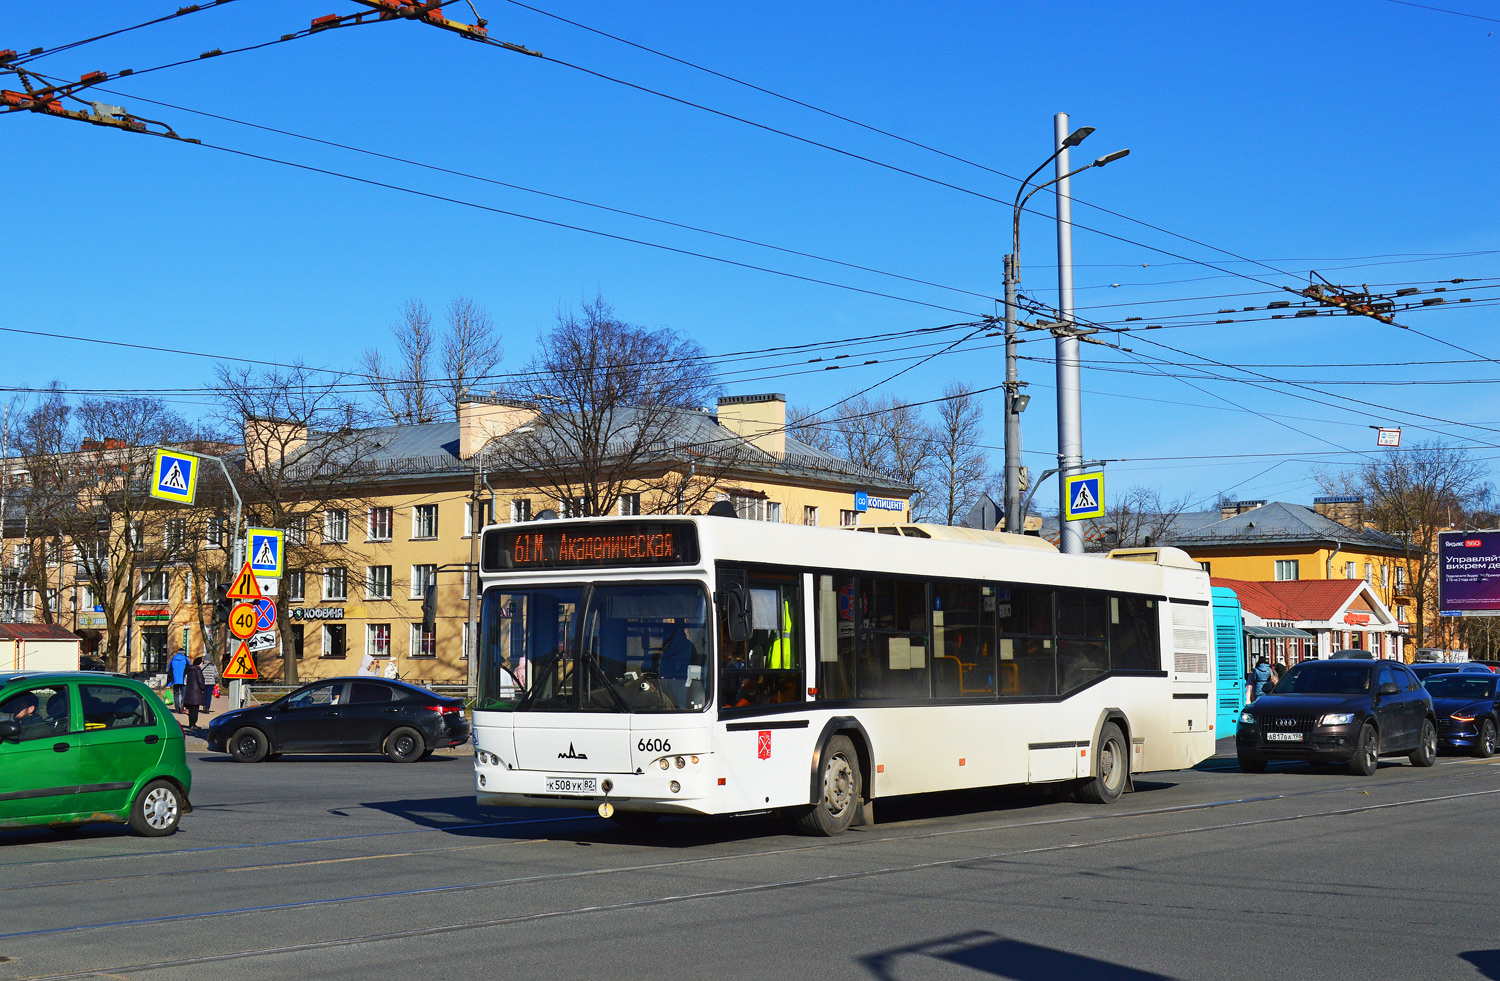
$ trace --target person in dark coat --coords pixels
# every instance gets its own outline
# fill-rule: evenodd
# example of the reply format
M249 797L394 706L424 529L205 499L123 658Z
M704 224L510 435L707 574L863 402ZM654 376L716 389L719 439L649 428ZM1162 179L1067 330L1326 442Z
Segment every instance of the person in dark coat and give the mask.
M201 710L207 714L209 704L208 689L202 667L204 660L201 656L194 660L191 666L186 669L185 675L183 703L187 711L189 728L196 726L197 714Z

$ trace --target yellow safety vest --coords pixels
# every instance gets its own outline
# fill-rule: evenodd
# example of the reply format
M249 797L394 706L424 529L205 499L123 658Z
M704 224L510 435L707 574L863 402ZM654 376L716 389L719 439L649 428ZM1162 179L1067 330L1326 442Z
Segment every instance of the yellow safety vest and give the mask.
M783 601L783 607L781 628L769 651L769 669L794 669L794 652L792 644L792 615L789 601Z

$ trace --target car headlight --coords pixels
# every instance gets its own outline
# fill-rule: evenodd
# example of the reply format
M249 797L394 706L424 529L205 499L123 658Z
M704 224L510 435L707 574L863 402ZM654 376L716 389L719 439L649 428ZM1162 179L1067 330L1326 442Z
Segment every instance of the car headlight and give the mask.
M1250 711L1246 710L1241 712L1240 718L1240 722L1244 724L1251 725L1255 724L1256 718Z
M1332 713L1327 714L1320 718L1319 725L1339 725L1352 723L1355 719L1354 713Z
M1450 718L1456 721L1467 722L1472 722L1477 716L1459 714L1455 713L1450 716Z

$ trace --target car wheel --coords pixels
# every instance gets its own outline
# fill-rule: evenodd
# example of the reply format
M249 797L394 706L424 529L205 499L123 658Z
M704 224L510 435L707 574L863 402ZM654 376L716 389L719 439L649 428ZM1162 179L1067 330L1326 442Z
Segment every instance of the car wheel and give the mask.
M1420 767L1429 767L1435 764L1437 756L1437 741L1435 725L1431 719L1423 719L1419 743L1409 756L1412 765Z
M1244 772L1251 773L1262 773L1266 772L1268 766L1268 762L1265 758L1244 754L1240 754L1238 757L1239 768Z
M267 737L258 729L248 726L238 730L230 736L227 745L229 753L235 761L245 763L259 762L268 756L269 744Z
M1101 731L1096 752L1097 774L1078 786L1078 796L1084 801L1096 803L1110 803L1118 799L1124 789L1129 765L1129 759L1123 734L1115 723L1106 723Z
M157 780L146 785L132 804L129 821L131 827L137 834L154 837L172 834L177 829L183 810L183 803L180 790L168 780Z
M402 727L393 731L386 740L385 751L389 759L397 763L411 763L422 759L426 749L422 735L415 729L408 727Z
M1494 720L1490 719L1485 719L1482 724L1478 739L1474 751L1475 755L1482 758L1488 758L1494 755L1496 751L1497 732Z
M1351 772L1357 775L1366 776L1373 774L1378 766L1378 735L1373 725L1366 723L1362 728L1356 742L1356 750L1348 765Z
M843 834L852 823L861 803L862 783L858 757L852 743L847 737L840 735L832 738L824 748L820 799L801 813L797 819L798 829L808 835L830 837Z

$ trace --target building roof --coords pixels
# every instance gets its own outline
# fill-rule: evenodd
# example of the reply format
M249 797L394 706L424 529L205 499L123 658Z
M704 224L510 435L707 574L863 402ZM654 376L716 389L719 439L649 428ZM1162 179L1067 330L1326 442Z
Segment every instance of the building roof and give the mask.
M1345 545L1358 545L1371 550L1405 553L1407 547L1396 537L1371 529L1350 528L1305 506L1284 502L1271 502L1259 507L1174 535L1168 543L1185 549L1318 543L1341 543Z
M760 449L719 424L713 412L680 409L675 420L673 445L661 448L666 458L700 455L708 448L721 447L731 451L726 469L751 475L819 480L889 492L909 493L914 489L861 464L837 456L785 435L785 455L777 456ZM359 454L359 470L383 477L419 478L473 473L476 462L459 457L460 426L457 420L365 429L351 435L312 432L299 457L333 441L339 441L341 453ZM506 471L505 436L499 436L482 451L480 462L492 473ZM627 435L630 423L628 415L616 427Z
M0 640L81 640L76 634L57 624L0 622Z
M1229 588L1235 592L1245 610L1263 619L1298 621L1330 621L1349 603L1353 594L1366 585L1363 579L1334 580L1247 581L1213 577L1211 585Z
M1202 529L1221 520L1221 513L1218 508L1208 510L1183 512L1173 515L1151 515L1140 523L1149 526L1161 525L1163 533L1158 540L1152 540L1151 545L1177 545L1181 537L1197 533ZM1109 532L1113 529L1115 522L1107 517L1083 520L1085 547L1091 551L1105 551L1120 546L1118 542L1111 543ZM1043 518L1040 533L1042 537L1056 544L1060 541L1059 519L1056 514ZM1131 542L1128 546L1133 547L1144 543Z

